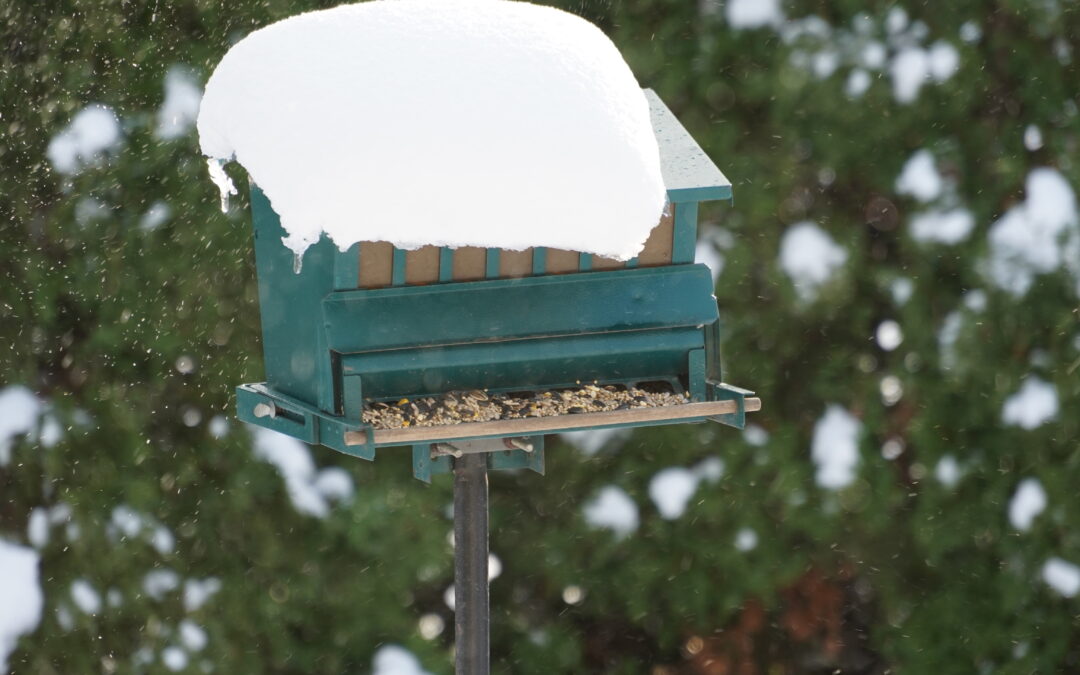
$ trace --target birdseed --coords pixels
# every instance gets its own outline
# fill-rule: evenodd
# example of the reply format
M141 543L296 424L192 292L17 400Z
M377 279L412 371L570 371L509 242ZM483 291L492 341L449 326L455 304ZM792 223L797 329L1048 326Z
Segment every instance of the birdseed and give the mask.
M690 395L673 392L669 387L635 387L590 384L577 388L532 392L492 393L480 390L450 392L438 397L403 398L397 401L374 401L366 403L362 416L362 421L376 429L391 429L451 425L472 422L518 419L678 405L687 403Z

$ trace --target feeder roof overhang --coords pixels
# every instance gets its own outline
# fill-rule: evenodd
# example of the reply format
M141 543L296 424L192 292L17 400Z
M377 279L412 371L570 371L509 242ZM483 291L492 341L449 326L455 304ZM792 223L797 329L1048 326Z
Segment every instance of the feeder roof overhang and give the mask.
M652 125L659 146L662 177L671 202L678 203L725 200L732 199L731 183L716 166L653 90L645 88L644 93L649 103Z

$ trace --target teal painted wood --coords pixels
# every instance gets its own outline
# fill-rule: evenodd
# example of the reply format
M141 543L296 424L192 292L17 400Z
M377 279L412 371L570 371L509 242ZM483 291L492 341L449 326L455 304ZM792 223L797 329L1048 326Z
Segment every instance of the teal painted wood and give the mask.
M694 262L697 236L698 204L695 202L679 203L675 208L674 219L674 232L673 237L672 260L673 264L686 264Z
M335 290L355 290L359 285L359 242L345 251L334 250L334 281L333 285Z
M350 422L356 424L360 422L365 397L370 398L364 390L364 381L359 373L349 373L343 366L337 379L340 384L340 401L336 401L335 411ZM342 362L339 356L338 361Z
M668 195L673 204L696 203L714 201L733 201L733 194L731 188L701 188L683 189L676 192L669 191Z
M629 260L625 263L625 267L629 269L637 267L639 263L638 259L635 255L635 257Z
M737 401L738 409L736 413L711 417L708 420L743 429L746 421L745 399L752 396L755 392L727 384L709 382L711 400L721 401L728 400Z
M264 358L267 383L278 391L312 403L325 410L333 410L332 380L329 355L322 326L322 313L319 300L333 291L335 248L327 237L323 237L305 251L301 273L294 273L294 254L281 243L285 233L276 214L262 191L252 184L250 192L253 218Z
M660 149L661 170L670 201L674 203L694 202L731 199L732 193L730 181L725 177L660 99L653 90L645 89L644 93L649 103L653 129Z
M536 247L533 249L532 270L532 275L541 275L546 272L547 248L543 247Z
M500 251L496 248L488 248L486 251L486 263L485 276L489 279L497 279L500 275Z
M467 283L337 292L322 301L328 347L342 354L423 345L446 345L548 335L562 335L707 325L718 319L709 269L704 265L682 265L676 266L471 282Z
M393 250L392 267L392 278L391 282L393 286L401 286L405 284L406 272L407 252L394 246Z
M530 454L518 449L490 452L486 457L489 470L502 470L527 469L543 475L545 471L544 462L544 436L532 436L525 439L533 444L533 450ZM433 458L431 455L433 444L412 445L413 476L429 485L434 475L448 474L453 471L453 458L445 455Z
M688 377L688 352L703 349L703 332L694 326L684 328L539 338L493 343L476 343L445 347L405 348L342 356L342 371L347 381L357 374L363 377L365 397L395 400L403 396L427 396L462 389L524 390L574 386L578 382L600 381L605 382L648 381Z
M277 407L275 397L265 395L258 386L246 385L237 389L237 413L241 420L283 433L308 443L318 443L318 425L316 416L296 406ZM260 404L272 406L275 411L275 415L256 418L254 409Z
M692 402L702 402L707 400L706 371L706 352L704 348L691 350L688 355L688 390L691 396Z
M444 247L440 249L439 278L439 282L448 282L453 280L453 270L454 250L448 247Z
M370 440L367 444L350 446L345 444L344 435L346 431L371 430L367 426L345 424L341 418L313 407L304 402L284 395L270 388L265 383L242 385L237 388L237 418L247 423L264 427L290 436L304 442L321 444L343 453L370 461L375 458L375 445ZM274 408L275 415L256 416L254 411L260 403Z
M579 253L579 264L578 269L582 272L590 271L592 268L592 255L588 253Z
M722 324L722 319L721 319L705 327L705 340L706 362L707 367L706 378L710 381L719 383L724 381L720 349Z
M533 436L527 438L533 445L533 452L526 452L520 449L492 452L487 455L488 469L495 470L528 469L541 475L545 474L544 449L544 436Z
M412 447L413 474L415 478L426 483L431 483L431 479L434 475L450 473L453 469L450 456L431 457L432 444L419 444Z

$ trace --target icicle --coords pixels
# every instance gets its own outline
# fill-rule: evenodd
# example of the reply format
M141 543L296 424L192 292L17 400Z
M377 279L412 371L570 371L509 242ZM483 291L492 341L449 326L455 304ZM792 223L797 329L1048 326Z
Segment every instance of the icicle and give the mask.
M294 253L293 270L295 274L300 274L302 269L303 259L302 253Z
M228 209L229 195L236 195L238 193L234 185L224 169L225 160L210 158L207 161L210 178L218 188L220 192L222 213L227 213Z

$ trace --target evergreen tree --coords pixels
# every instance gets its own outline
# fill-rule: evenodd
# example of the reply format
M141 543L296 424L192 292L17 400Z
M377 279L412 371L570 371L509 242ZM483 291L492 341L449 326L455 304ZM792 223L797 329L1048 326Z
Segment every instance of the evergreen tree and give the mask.
M1079 666L1076 593L1080 588L1080 506L1072 496L1080 467L1080 221L1076 206L1080 10L1067 3L1006 0L907 6L883 2L790 3L631 0L567 5L613 37L643 85L656 89L734 183L735 203L707 209L701 251L722 264L718 281L727 380L756 390L766 404L744 435L721 427L675 426L613 436L592 453L552 439L547 476L492 474L492 547L503 571L491 585L495 671L519 673L938 672L1072 672ZM383 452L373 464L255 434L230 418L233 386L262 379L257 297L246 202L222 215L184 108L184 91L202 85L229 45L259 26L330 2L141 3L12 1L0 6L4 53L0 81L0 214L5 242L0 255L0 491L0 542L40 556L41 619L12 645L7 666L15 673L157 672L368 673L380 647L402 644L432 673L449 673L453 617L443 598L452 577L448 479L427 488L411 479L408 453ZM628 496L637 515L620 534L585 517L604 493ZM695 488L681 516L666 519L650 495L663 471Z

